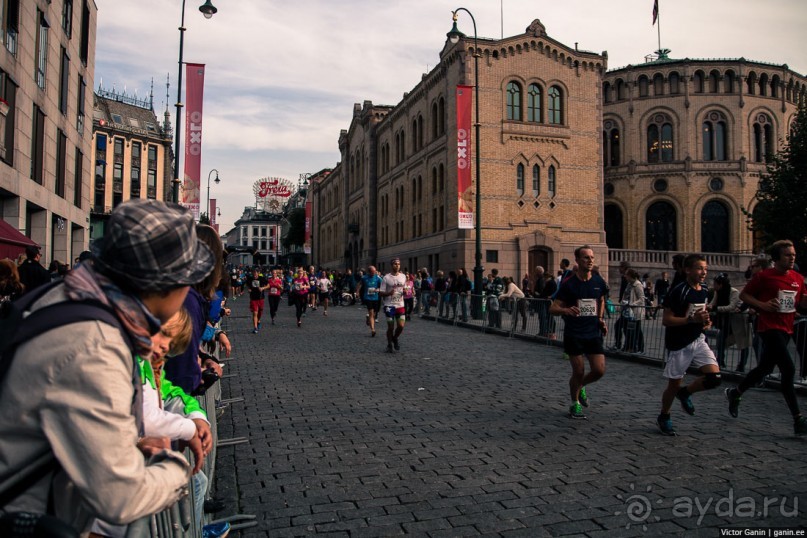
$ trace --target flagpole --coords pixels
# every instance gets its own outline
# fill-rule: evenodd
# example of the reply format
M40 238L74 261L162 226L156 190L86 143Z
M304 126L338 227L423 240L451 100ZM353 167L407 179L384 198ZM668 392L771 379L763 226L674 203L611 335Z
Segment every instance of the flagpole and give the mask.
M657 11L657 19L658 43L658 53L661 57L661 52L662 48L661 47L660 26L660 5ZM657 4L655 5L658 5L658 0L657 0Z

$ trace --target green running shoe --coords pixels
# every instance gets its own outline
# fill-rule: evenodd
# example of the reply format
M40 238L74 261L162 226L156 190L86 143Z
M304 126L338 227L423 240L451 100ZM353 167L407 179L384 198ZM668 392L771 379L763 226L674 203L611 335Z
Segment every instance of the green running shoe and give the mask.
M589 402L586 391L585 387L581 387L581 388L579 392L579 400L580 404L584 407L588 407L589 406Z
M587 419L583 412L581 404L579 402L575 402L570 406L569 410L569 414L570 418L577 419Z
M692 402L690 394L685 394L682 392L680 390L676 396L679 401L680 401L682 409L689 415L692 416L695 414L695 407Z

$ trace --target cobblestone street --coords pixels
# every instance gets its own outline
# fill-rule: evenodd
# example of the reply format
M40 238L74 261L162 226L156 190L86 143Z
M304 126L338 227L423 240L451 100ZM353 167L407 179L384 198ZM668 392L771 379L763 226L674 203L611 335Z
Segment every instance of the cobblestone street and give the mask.
M663 437L654 425L664 381L660 367L609 359L605 378L589 387L588 420L568 419L568 363L562 359L560 348L473 331L416 318L406 324L398 354L385 353L384 320L376 337L371 339L362 307L331 307L328 318L310 310L300 329L295 326L294 310L282 303L276 326L269 326L268 310L260 333L252 335L246 297L233 302L233 317L227 322L234 348L223 379L223 398L245 398L230 405L219 422L219 438L248 437L249 443L218 449L218 497L228 500L229 511L257 515L258 525L242 532L242 536L386 536L407 534L418 536L719 536L718 526L791 527L807 522L807 438L794 438L791 419L780 393L762 388L745 395L738 420L729 417L722 388L693 396L697 415L689 418L676 404L671 415L679 436Z

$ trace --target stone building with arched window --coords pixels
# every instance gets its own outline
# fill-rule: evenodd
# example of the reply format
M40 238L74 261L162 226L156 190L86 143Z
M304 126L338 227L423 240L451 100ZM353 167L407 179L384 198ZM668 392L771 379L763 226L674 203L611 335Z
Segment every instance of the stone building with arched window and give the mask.
M324 266L360 268L374 263L384 270L393 256L401 257L403 267L472 271L475 265L475 229L460 229L458 222L457 156L458 152L456 85L473 86L478 74L481 148L477 148L472 134L471 177L476 178L474 152L480 151L481 239L482 267L519 278L538 264L553 269L578 246L589 242L605 258L602 204L602 173L600 132L602 111L599 93L607 63L605 55L577 50L548 37L544 26L537 19L521 34L501 39L478 38L478 52L471 36L453 44L447 40L436 66L394 106L376 105L369 101L355 105L351 124L339 134L340 161L329 176L313 184L314 263Z
M605 185L604 227L612 261L627 259L644 268L669 267L667 257L676 251L708 253L710 266L745 270L745 258L760 248L748 227L746 211L753 214L759 177L765 170L768 157L783 148L799 105L807 92L807 79L786 66L744 60L675 60L664 57L650 62L608 71L602 85L603 111L602 139Z

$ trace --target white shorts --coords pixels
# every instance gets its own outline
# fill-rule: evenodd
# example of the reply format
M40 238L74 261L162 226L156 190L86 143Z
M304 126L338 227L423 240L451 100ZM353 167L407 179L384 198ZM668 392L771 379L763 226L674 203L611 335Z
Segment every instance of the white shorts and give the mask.
M707 365L718 365L717 361L713 352L706 341L705 335L701 334L697 339L682 349L674 351L669 351L663 375L663 377L670 379L681 379L686 375L688 367L692 366L699 369Z

